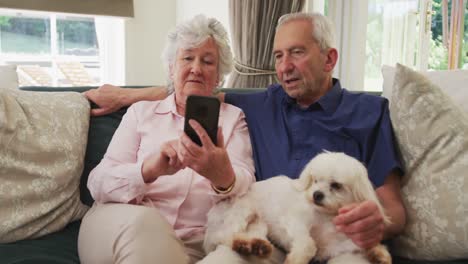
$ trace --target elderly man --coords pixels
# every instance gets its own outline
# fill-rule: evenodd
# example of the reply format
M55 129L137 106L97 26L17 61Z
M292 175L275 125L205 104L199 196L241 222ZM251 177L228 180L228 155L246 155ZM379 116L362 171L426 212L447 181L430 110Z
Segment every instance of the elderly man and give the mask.
M317 154L325 150L343 152L360 160L368 169L370 179L376 188L376 192L393 223L385 226L376 205L370 201L341 208L339 214L334 220L337 229L343 232L360 247L369 248L401 231L406 221L405 213L400 194L400 164L396 153L387 100L383 98L362 93L351 93L341 87L339 80L333 78L332 73L338 58L338 51L334 48L332 27L327 18L319 14L295 13L281 17L277 27L273 50L276 72L281 84L273 84L264 92L252 94L221 94L219 98L244 110L251 135L253 147L257 180L263 180L281 174L287 175L292 178L297 178L304 165ZM113 86L106 85L96 90L92 90L86 93L89 99L102 106L92 114L101 114L110 112L139 100L153 100L165 97L164 88L124 89ZM273 262L281 261L281 257Z

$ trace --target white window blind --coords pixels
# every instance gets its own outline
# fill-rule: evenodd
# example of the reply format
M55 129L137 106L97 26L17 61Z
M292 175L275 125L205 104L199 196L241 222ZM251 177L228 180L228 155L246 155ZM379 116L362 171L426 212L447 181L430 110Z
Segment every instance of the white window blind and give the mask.
M53 0L25 0L21 1L15 0L0 0L0 8L22 9L29 10L43 11L65 13L112 16L123 17L134 17L133 4L133 0L83 0L75 1Z

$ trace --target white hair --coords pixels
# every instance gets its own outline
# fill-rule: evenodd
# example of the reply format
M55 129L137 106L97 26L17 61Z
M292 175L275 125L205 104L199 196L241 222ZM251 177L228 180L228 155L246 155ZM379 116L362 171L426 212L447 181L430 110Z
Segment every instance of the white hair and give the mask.
M335 48L335 37L333 25L331 21L325 16L319 13L291 13L283 15L279 18L277 27L276 28L276 32L282 25L291 21L300 20L305 20L310 22L313 28L312 32L312 36L318 44L321 50L325 50L329 48Z
M233 61L233 57L226 30L220 22L214 18L208 18L203 15L197 15L191 19L180 24L173 30L169 32L166 40L166 44L161 57L167 74L167 86L168 92L174 92L174 84L170 77L170 67L174 66L178 49L181 48L186 49L196 47L198 46L211 37L215 42L217 46L219 54L218 75L218 79L220 83L223 81L225 75L229 73L232 69Z

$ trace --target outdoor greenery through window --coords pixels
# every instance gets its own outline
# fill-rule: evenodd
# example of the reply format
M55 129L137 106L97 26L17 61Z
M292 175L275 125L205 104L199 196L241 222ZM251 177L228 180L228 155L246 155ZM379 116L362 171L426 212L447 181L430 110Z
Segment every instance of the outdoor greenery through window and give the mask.
M432 5L433 9L433 14L432 18L431 29L432 35L430 40L430 44L429 69L440 70L444 70L448 69L448 51L447 47L443 43L443 34L442 30L443 26L442 13L442 0L434 0ZM460 68L464 68L468 69L468 5L465 6L464 27L464 37L463 46L461 54ZM451 14L451 8L452 2L448 0L448 11L449 17Z
M20 11L15 12L5 9L0 9L0 47L1 63L18 65L18 72L20 85L90 85L99 82L99 52L96 34L94 18L87 16L67 15L48 13Z

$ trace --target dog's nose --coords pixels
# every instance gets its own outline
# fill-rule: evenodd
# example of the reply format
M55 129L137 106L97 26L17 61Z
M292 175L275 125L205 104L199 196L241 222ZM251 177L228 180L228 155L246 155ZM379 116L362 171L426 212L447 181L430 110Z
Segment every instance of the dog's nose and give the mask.
M324 196L324 194L320 191L315 191L313 194L313 196L314 202L319 203L323 200Z

